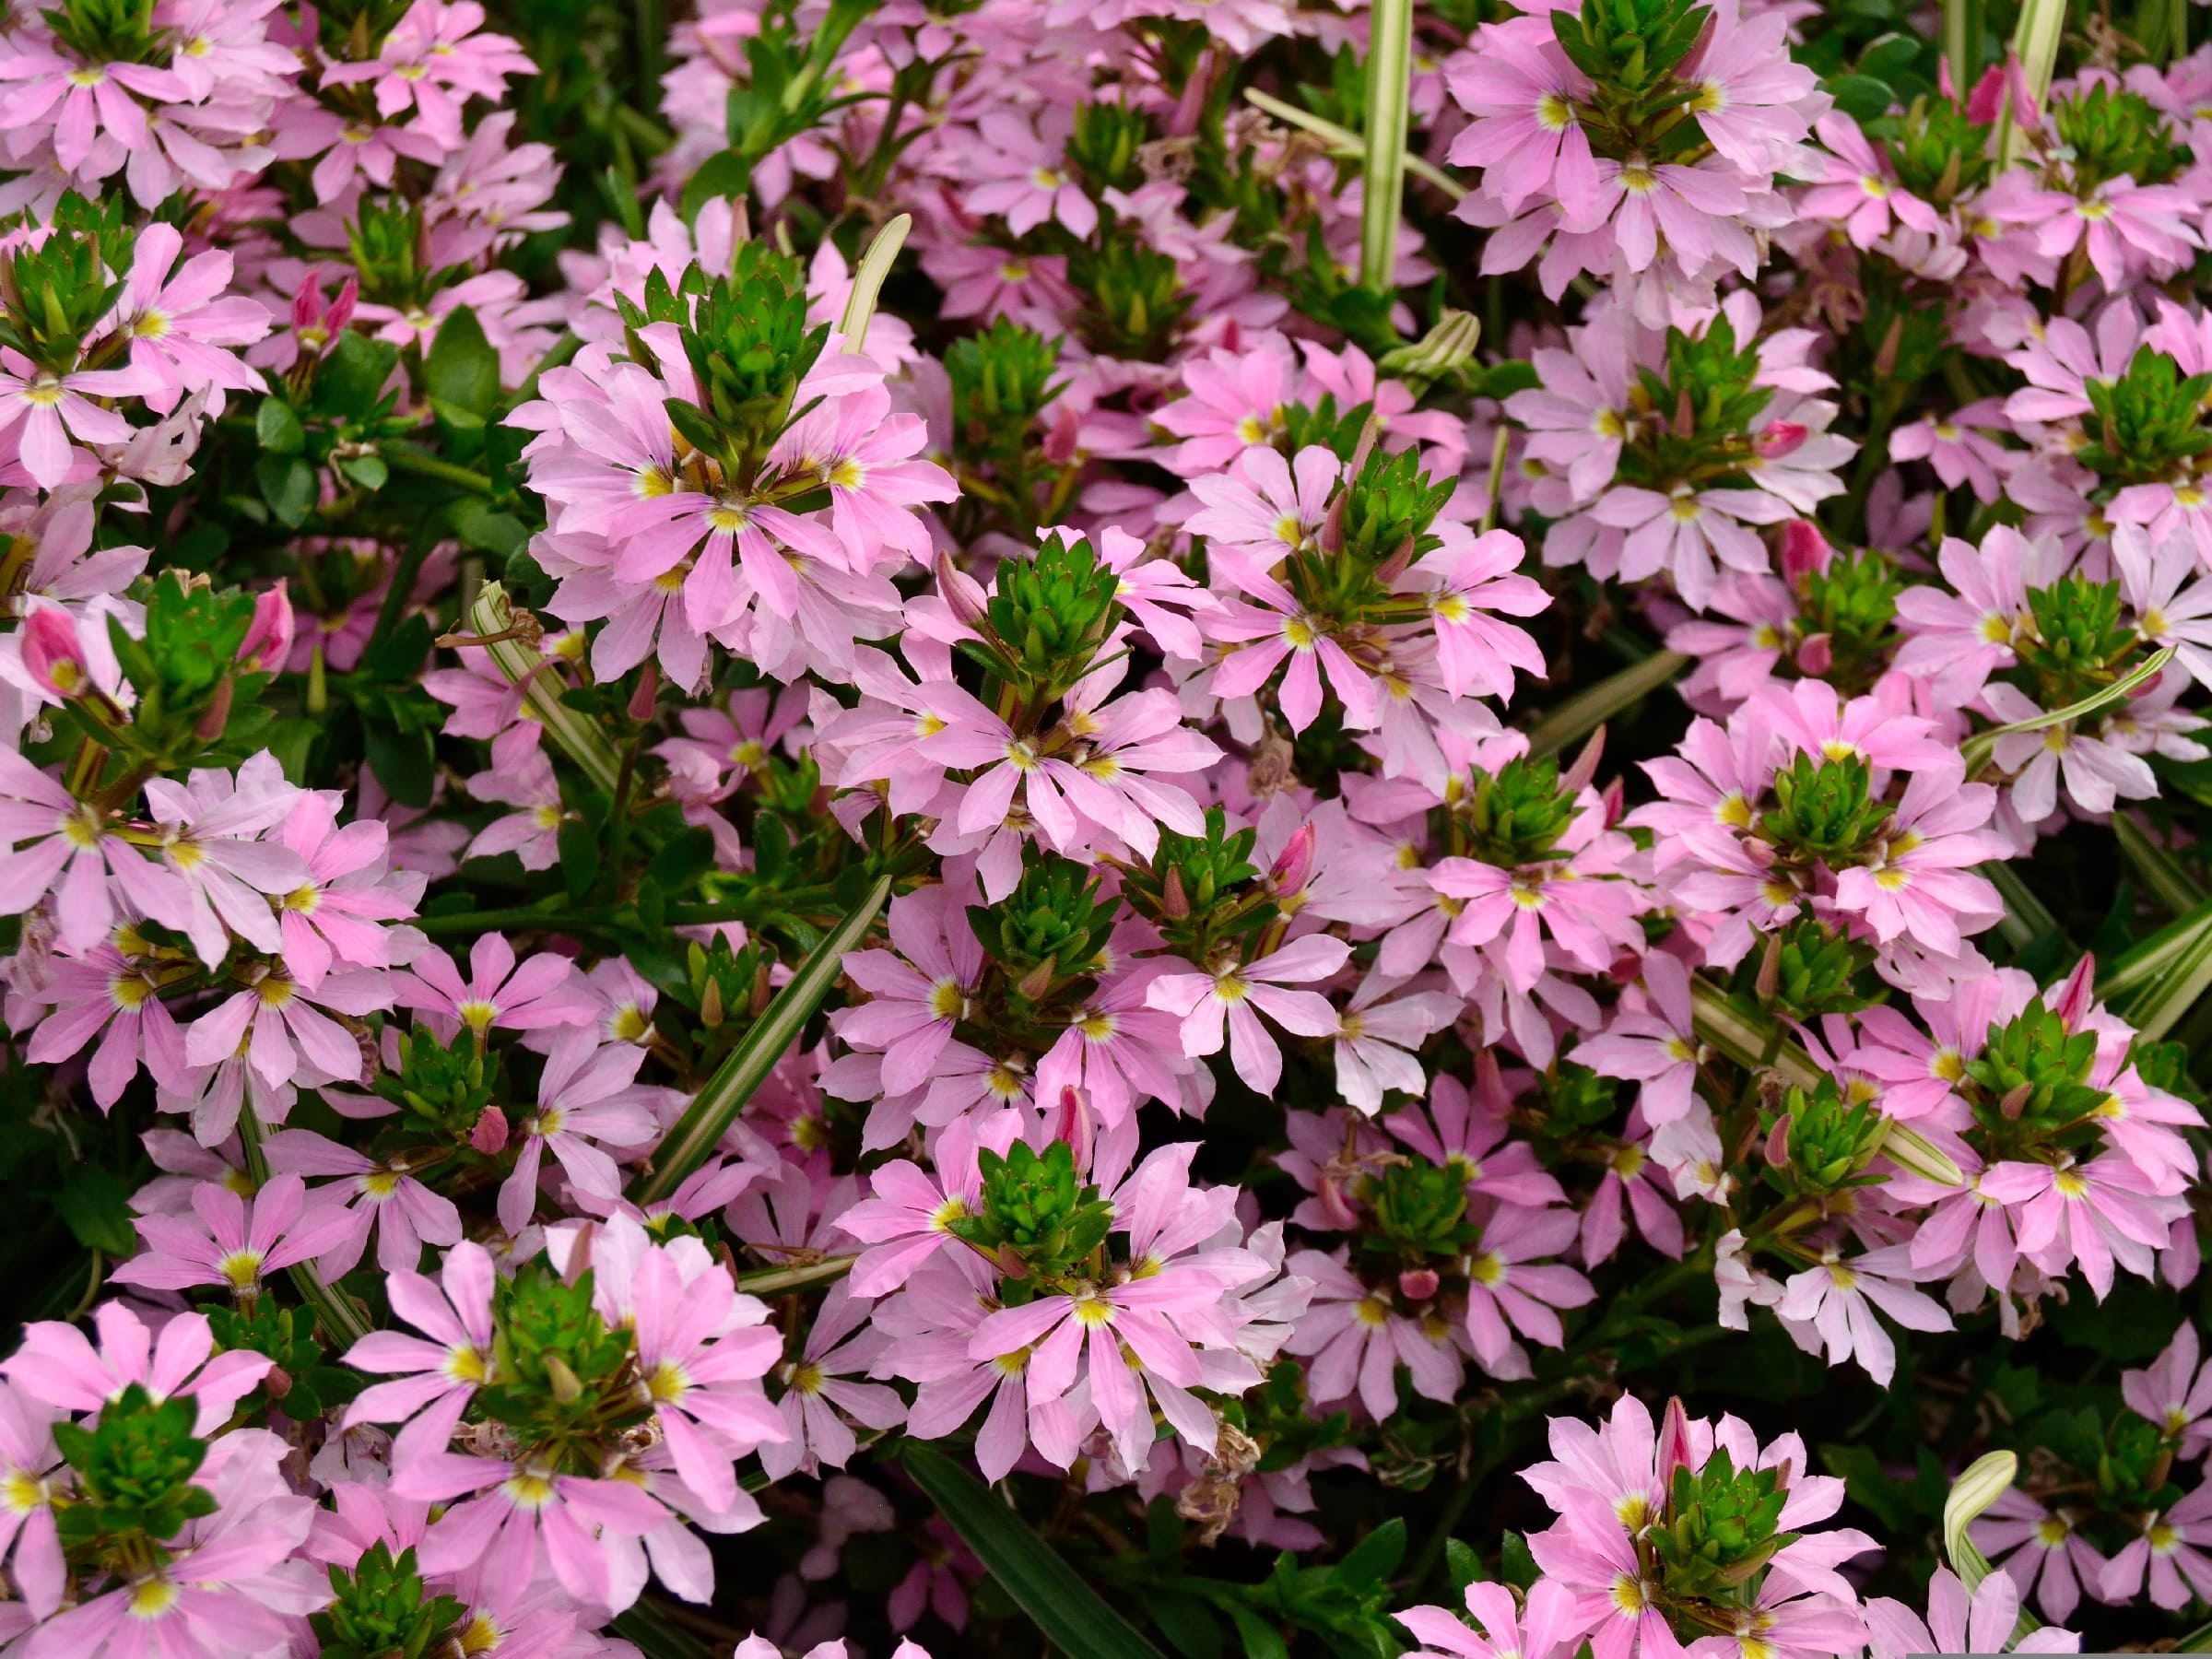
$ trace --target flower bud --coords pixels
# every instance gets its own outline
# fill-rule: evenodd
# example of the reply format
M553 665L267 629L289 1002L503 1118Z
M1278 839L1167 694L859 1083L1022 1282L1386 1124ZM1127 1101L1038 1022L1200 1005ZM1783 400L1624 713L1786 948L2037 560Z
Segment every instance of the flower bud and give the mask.
M1825 572L1834 551L1818 526L1809 520L1794 519L1783 525L1782 532L1782 573L1794 585L1809 574Z
M1265 886L1270 896L1279 900L1297 895L1305 889L1312 872L1317 834L1316 825L1310 820L1300 825L1292 835L1268 872Z
M1755 453L1763 459L1773 460L1785 457L1802 446L1808 436L1808 429L1802 423L1777 420L1762 430L1754 441Z
M1418 1302L1425 1301L1437 1294L1441 1282L1439 1274L1432 1268L1407 1269L1398 1276L1397 1285L1400 1294L1409 1301Z
M236 655L241 668L247 673L276 673L283 669L289 655L294 635L294 615L288 600L288 582L282 579L257 596L253 617Z
M488 1156L497 1155L506 1147L510 1135L510 1126L504 1112L497 1105L488 1105L480 1112L469 1136L470 1145L476 1150Z
M85 695L94 688L88 664L77 637L75 622L66 611L57 608L41 608L30 613L21 634L20 657L25 668L43 688L65 700Z
M1832 642L1830 634L1823 632L1809 636L1802 642L1794 657L1795 665L1801 673L1810 677L1818 677L1830 673L1833 661Z
M957 622L969 629L977 629L984 626L987 614L987 597L983 589L973 578L959 571L948 552L940 549L934 563L938 591Z

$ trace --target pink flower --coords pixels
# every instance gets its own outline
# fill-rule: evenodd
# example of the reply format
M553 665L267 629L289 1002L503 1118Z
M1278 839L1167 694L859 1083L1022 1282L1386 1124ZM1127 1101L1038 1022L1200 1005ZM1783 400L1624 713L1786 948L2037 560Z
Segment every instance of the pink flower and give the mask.
M889 1338L871 1324L872 1300L854 1295L847 1283L833 1285L813 1317L799 1358L781 1369L784 1392L777 1406L784 1437L760 1447L761 1465L773 1480L802 1467L844 1467L859 1445L844 1416L879 1431L898 1427L906 1418L906 1406L895 1391L879 1385L845 1380L878 1361Z
M1573 1059L1604 1076L1640 1080L1639 1109L1645 1122L1655 1127L1682 1118L1690 1110L1699 1065L1709 1053L1695 1033L1688 971L1678 959L1662 951L1648 952L1641 960L1644 996L1640 1007L1625 1000L1604 1033L1583 1039L1574 1049Z
M1852 116L1839 111L1822 116L1814 128L1830 155L1821 158L1822 173L1799 199L1799 211L1809 218L1841 221L1853 245L1865 250L1888 234L1893 218L1923 232L1935 233L1939 222L1934 208L1899 186L1887 157L1873 148Z
M549 1150L577 1190L607 1199L620 1193L620 1175L615 1160L595 1143L629 1147L654 1139L663 1125L644 1102L654 1092L633 1082L646 1052L630 1043L599 1046L596 1030L579 1027L563 1030L547 1057L540 1080L536 1111L522 1117L515 1129L521 1143L512 1170L500 1190L497 1208L501 1226L512 1235L520 1233L535 1211L543 1157Z
M374 62L330 64L321 76L324 86L373 82L378 113L388 120L413 107L418 127L449 150L463 143L462 107L470 94L497 101L504 96L506 76L535 72L535 65L514 40L500 34L477 34L485 20L485 9L472 0L418 0L385 37Z
M9 1561L14 1578L33 1618L49 1618L60 1605L69 1580L54 1517L53 1499L63 1461L52 1433L53 1410L15 1387L0 1383L0 1558Z
M2107 1561L2076 1529L2076 1518L2071 1511L2051 1510L2020 1491L2008 1488L1969 1530L1972 1541L2018 1587L2022 1601L2033 1593L2043 1614L2053 1620L2067 1620L2079 1604L2081 1586L2086 1583L2100 1594Z
M316 989L335 964L357 970L382 970L392 965L387 930L377 924L413 916L423 878L386 874L389 832L384 822L368 817L342 826L336 822L340 800L334 791L303 792L275 838L306 864L306 879L282 898L279 918L285 963L302 985Z
M220 417L227 391L253 392L264 389L262 375L241 360L233 348L251 346L270 333L268 312L251 298L221 297L232 280L232 255L218 249L202 253L178 265L183 239L174 227L157 221L138 233L125 292L118 301L117 324L131 338L130 361L146 388L140 394L156 412L167 415L187 393L206 391L208 415Z
M963 1248L949 1231L949 1223L975 1214L982 1189L979 1156L984 1147L1003 1156L1022 1128L1019 1114L1008 1112L985 1117L963 1116L948 1124L939 1138L932 1159L937 1172L934 1179L909 1159L892 1159L869 1176L874 1195L844 1211L836 1223L842 1231L872 1248L863 1252L848 1278L854 1295L872 1297L888 1292L942 1248Z
M217 1285L241 1300L257 1296L266 1275L314 1257L332 1246L351 1226L341 1206L322 1202L310 1206L300 1176L288 1172L273 1175L250 1201L224 1186L203 1182L192 1195L196 1224L164 1215L141 1216L135 1222L145 1249L112 1273L112 1281L170 1291Z
M2147 1571L2150 1599L2158 1606L2173 1612L2186 1607L2195 1596L2212 1597L2212 1482L2206 1482L2163 1512L2153 1512L2143 1519L2141 1535L2119 1550L2105 1566L2099 1587L2104 1600L2125 1604L2141 1593Z
M82 953L106 941L117 917L110 886L142 914L184 932L190 925L190 897L183 882L122 840L109 817L76 796L14 750L0 750L0 833L15 850L0 857L0 913L27 912L58 884L54 910L64 944Z
M1928 1585L1928 1618L1924 1623L1904 1604L1887 1597L1870 1599L1865 1608L1874 1659L1912 1659L1912 1655L2017 1653L2078 1653L2081 1639L2072 1632L2046 1627L2033 1630L2015 1643L2012 1639L2021 1614L2021 1592L2008 1572L1990 1572L1971 1594L1950 1570L1938 1567Z
M82 1414L98 1411L135 1383L156 1400L187 1396L195 1404L195 1433L206 1437L227 1421L240 1402L258 1385L273 1363L264 1355L238 1348L217 1355L207 1318L196 1312L172 1314L163 1324L157 1339L135 1312L120 1300L109 1300L95 1309L92 1319L100 1338L98 1349L75 1324L41 1321L27 1326L20 1348L0 1363L0 1371L26 1395L59 1410Z
M512 851L526 871L550 868L559 856L559 831L569 819L550 761L540 746L541 728L533 722L513 726L492 743L490 767L469 780L468 792L475 798L515 806L521 809L497 818L479 830L469 844L466 857L488 857Z
M1962 783L1958 773L1929 771L1914 774L1883 839L1875 845L1865 863L1837 873L1835 900L1839 912L1862 916L1884 946L1904 935L1941 956L1956 954L1965 935L1983 931L2004 918L2005 907L1994 887L1970 866L2008 856L2009 844L1987 828L1996 794L1986 785Z
M235 993L195 1021L186 1033L185 1056L193 1066L217 1066L242 1053L254 1076L272 1089L300 1079L312 1084L360 1081L366 1068L361 1045L354 1034L314 1005L355 1018L393 1006L393 989L382 975L361 970L332 973L310 992L280 968L270 968L251 988Z
M316 1189L318 1199L338 1196L347 1226L319 1256L318 1270L326 1282L335 1283L359 1264L372 1229L378 1234L378 1265L384 1273L411 1272L418 1266L423 1243L449 1248L462 1238L462 1219L455 1205L409 1174L403 1156L380 1163L353 1148L305 1129L288 1129L267 1135L264 1144L270 1168L280 1171L341 1178L341 1182Z
M960 1019L969 1016L971 999L981 986L984 958L956 892L940 885L893 900L888 921L890 947L849 953L843 969L870 1000L832 1015L831 1026L841 1042L883 1054L883 1089L889 1094L906 1093L925 1082Z
M1272 441L1292 396L1297 363L1279 336L1265 335L1242 353L1218 348L1182 362L1180 371L1185 394L1163 406L1152 418L1156 425L1182 441L1171 452L1171 465L1179 476L1194 478L1231 465L1249 448Z
M437 947L427 948L411 962L409 971L394 975L393 991L398 1005L419 1013L444 1041L450 1042L465 1024L481 1040L491 1029L529 1030L591 1023L597 1016L597 1001L571 961L555 954L536 954L518 967L512 947L499 934L486 934L470 947L470 979L465 983L448 954Z
M172 1088L182 1087L188 1070L183 1038L159 994L159 981L143 961L126 961L112 945L101 944L79 960L56 959L48 966L49 982L34 998L53 1007L33 1033L26 1055L33 1064L53 1065L76 1054L98 1034L100 1040L88 1066L88 1077L96 1104L110 1110L136 1075L141 1059L159 1085Z
M2185 1319L2166 1348L2147 1369L2123 1371L2122 1394L2129 1407L2159 1428L2164 1438L2179 1441L2183 1456L2201 1455L2212 1434L2202 1423L2212 1411L2212 1366L2199 1367L2200 1344L2194 1325Z
M1053 220L1078 238L1088 238L1098 224L1097 208L1080 184L1066 172L1061 150L1072 124L1072 113L1051 107L1042 117L1042 133L1025 116L1003 110L983 113L977 125L978 145L964 157L964 171L982 181L968 189L963 199L970 213L1001 216L1013 235L1023 236L1043 223Z
M310 868L298 853L277 841L256 839L291 813L300 792L286 782L276 758L265 750L240 766L235 779L220 769L197 770L184 787L164 779L148 780L145 793L152 819L161 831L163 861L186 888L191 923L187 930L203 963L217 968L229 951L232 932L260 951L274 954L284 948L283 934L268 898L294 892L310 879Z
M492 1298L497 1277L490 1256L480 1244L464 1240L445 1251L437 1284L409 1269L390 1272L385 1285L394 1313L429 1338L394 1331L372 1331L348 1349L345 1361L356 1370L395 1378L365 1388L346 1410L345 1426L374 1422L404 1423L401 1440L441 1450L477 1389L489 1380L493 1359Z
M1393 1618L1423 1644L1412 1659L1547 1659L1566 1648L1574 1627L1571 1593L1555 1582L1540 1581L1529 1589L1524 1606L1517 1605L1509 1586L1477 1581L1465 1586L1465 1600L1467 1612L1478 1627L1479 1634L1443 1607L1425 1606L1394 1611Z
M1276 449L1256 446L1244 451L1228 475L1197 477L1191 480L1191 490L1204 505L1188 522L1189 532L1262 557L1257 568L1264 571L1289 554L1311 547L1324 524L1330 500L1344 475L1344 465L1331 449L1309 444L1288 463Z
M1570 63L1544 18L1529 15L1481 26L1472 51L1453 58L1446 67L1446 82L1453 99L1475 118L1453 141L1447 158L1453 165L1484 168L1483 189L1513 214L1537 196L1550 196L1578 218L1595 210L1599 182L1590 144L1574 107L1591 95L1589 79Z
M1895 1369L1895 1347L1875 1313L1877 1310L1906 1329L1928 1332L1947 1331L1954 1327L1943 1308L1923 1293L1895 1280L1912 1270L1902 1246L1865 1253L1846 1263L1833 1247L1824 1253L1821 1262L1788 1278L1777 1312L1781 1319L1811 1323L1825 1345L1827 1361L1834 1366L1854 1357L1876 1383L1887 1387Z
M1220 1052L1226 1018L1232 1064L1250 1087L1264 1094L1272 1092L1281 1075L1281 1053L1259 1018L1261 1012L1288 1031L1303 1036L1334 1036L1340 1023L1326 997L1315 993L1283 989L1287 985L1328 979L1343 967L1350 953L1347 943L1323 935L1309 935L1250 963L1228 962L1211 972L1169 973L1152 982L1147 992L1147 1006L1180 1016L1182 1053L1194 1058Z
M1564 1253L1579 1233L1579 1218L1571 1210L1524 1210L1503 1206L1483 1224L1481 1241L1469 1255L1465 1328L1473 1352L1485 1370L1500 1376L1527 1375L1527 1362L1513 1338L1516 1334L1544 1347L1563 1346L1564 1329L1556 1312L1587 1305L1597 1294L1587 1279L1572 1268L1538 1259Z
M1488 612L1533 617L1549 606L1550 597L1533 579L1515 573L1525 553L1521 538L1507 531L1492 530L1458 547L1448 544L1412 564L1400 586L1424 594L1430 606L1443 688L1454 698L1470 694L1511 700L1515 669L1542 678L1547 671L1543 653L1525 630L1495 620Z

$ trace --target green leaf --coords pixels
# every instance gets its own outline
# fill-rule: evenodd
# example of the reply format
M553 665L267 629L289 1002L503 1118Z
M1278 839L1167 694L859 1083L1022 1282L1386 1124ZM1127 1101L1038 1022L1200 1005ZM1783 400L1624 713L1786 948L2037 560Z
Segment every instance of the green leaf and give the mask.
M671 837L649 864L645 877L658 887L665 898L677 899L689 893L704 875L714 867L715 849L712 836L703 829L689 827Z
M382 489L389 480L390 469L382 457L373 454L342 456L335 464L339 471L355 483L372 492Z
M1453 1587L1454 1601L1459 1600L1469 1584L1482 1580L1484 1576L1479 1558L1471 1546L1457 1538L1449 1538L1445 1546L1445 1561Z
M709 1155L781 1056L790 1049L841 971L843 956L859 944L889 896L891 877L880 877L865 899L803 959L793 977L692 1101L655 1151L650 1171L637 1184L633 1196L641 1205L667 1197Z
M1335 1567L1338 1581L1356 1589L1382 1584L1395 1571L1404 1556L1408 1536L1403 1518L1393 1518L1369 1534Z
M1886 114L1897 96L1891 88L1882 80L1865 74L1846 74L1828 78L1822 88L1835 100L1836 105L1860 122L1868 122Z
M127 1256L136 1249L137 1238L132 1220L129 1186L116 1172L96 1164L78 1164L53 1194L53 1204L75 1238L88 1249L97 1250L112 1258Z
M569 820L560 826L557 838L560 867L569 898L572 903L582 904L597 879L600 868L599 834L594 826L581 820Z
M433 735L427 730L411 732L380 722L364 722L363 735L366 759L378 781L394 800L408 806L428 807L434 796L436 768Z
M1688 656L1662 650L1619 671L1547 712L1530 731L1530 755L1539 757L1560 750L1652 692L1667 684L1690 663Z
M316 471L300 457L266 453L255 464L255 481L275 516L288 528L296 528L303 524L317 503Z
M909 1440L899 1453L905 1469L1008 1594L1052 1643L1074 1659L1164 1659L1158 1650L1108 1604L1021 1517L973 1475L934 1446ZM1253 1642L1243 1616L1236 1618L1249 1655L1269 1651ZM1273 1652L1286 1653L1277 1636Z
M514 515L491 509L480 499L466 497L455 500L447 510L448 520L464 547L498 555L503 559L512 560L524 548L528 540L528 530Z
M296 455L304 448L305 432L297 416L289 406L276 396L264 398L256 413L256 435L261 448L266 454Z
M424 364L425 384L429 395L437 402L477 417L479 422L498 405L500 392L500 360L471 308L459 306L441 324Z
M751 163L742 152L727 148L710 157L685 185L679 200L680 210L687 222L694 221L702 206L712 200L738 196L749 188Z
M357 417L365 416L378 402L398 359L398 347L348 329L316 370L312 396L315 406L325 411Z
M1542 1574L1523 1535L1508 1531L1503 1535L1500 1547L1500 1577L1508 1584L1524 1591L1534 1585Z
M1232 1604L1228 1608L1242 1645L1246 1659L1288 1659L1288 1647L1280 1631L1249 1610Z

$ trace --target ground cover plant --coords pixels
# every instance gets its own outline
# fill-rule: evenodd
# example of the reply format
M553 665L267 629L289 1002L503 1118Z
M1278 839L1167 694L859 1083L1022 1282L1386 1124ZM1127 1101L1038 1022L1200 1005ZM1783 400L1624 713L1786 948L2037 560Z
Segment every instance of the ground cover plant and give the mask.
M1281 1657L1789 1659L1946 1652L2212 1651L2212 1392L2202 1258L2212 1004L2212 28L2185 0L57 0L0 19L0 1653L29 1659Z

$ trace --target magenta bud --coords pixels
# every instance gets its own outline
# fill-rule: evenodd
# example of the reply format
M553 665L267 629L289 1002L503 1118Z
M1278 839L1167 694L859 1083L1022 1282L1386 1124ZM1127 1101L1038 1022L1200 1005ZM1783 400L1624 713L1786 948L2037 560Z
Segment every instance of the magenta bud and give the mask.
M659 682L656 662L650 659L643 665L639 683L629 702L627 712L631 720L642 723L652 719L657 700Z
M1594 781L1604 752L1606 734L1605 725L1601 723L1593 732L1575 759L1559 780L1559 789L1562 794L1576 795Z
M2034 131L2040 128L2042 112L2040 103L2030 89L2024 66L2017 52L2008 52L2006 65L2006 80L2011 94L2013 121L2021 131Z
M504 1149L509 1140L510 1129L507 1118L500 1107L492 1105L483 1109L470 1135L470 1144L477 1151L488 1155L495 1155Z
M1605 816L1605 825L1609 829L1617 826L1625 815L1626 807L1624 781L1617 776L1608 782L1599 793L1600 804Z
M1772 1168L1781 1169L1786 1167L1789 1156L1790 1115L1785 1113L1778 1119L1767 1138L1764 1148L1765 1160Z
M2094 987L2096 966L2093 953L2085 953L2077 964L2065 983L2055 1008L2069 1032L2079 1031L2083 1019L2096 1003Z
M1359 1225L1358 1214L1346 1200L1335 1177L1324 1173L1317 1179L1316 1197L1328 1227L1337 1230L1352 1230Z
M1400 1294L1409 1301L1416 1302L1425 1301L1436 1295L1441 1284L1440 1276L1434 1269L1421 1268L1404 1271L1398 1276L1397 1284Z
M1062 1088L1059 1103L1059 1119L1054 1137L1070 1145L1077 1170L1086 1172L1090 1168L1094 1148L1094 1136L1091 1114L1082 1091L1071 1085Z
M981 584L958 568L949 552L940 549L935 557L935 571L938 591L957 622L969 629L978 629L984 623L987 613L987 596Z
M359 298L359 287L358 276L348 274L324 316L324 325L333 340L348 326L353 318Z
M1808 435L1808 429L1803 423L1778 420L1762 430L1755 441L1755 451L1763 459L1773 460L1785 456L1801 447Z
M88 664L77 637L75 624L68 613L58 608L40 608L29 616L21 636L20 655L25 668L43 688L65 700L84 695L92 688Z
M1312 875L1317 834L1316 824L1310 820L1298 827L1271 867L1265 883L1269 895L1279 900L1303 892Z
M1817 525L1808 520L1797 519L1785 524L1782 535L1782 570L1784 579L1794 584L1805 576L1825 571L1832 556L1832 549Z
M295 292L291 306L291 321L294 331L303 331L318 324L323 314L324 301L319 282L307 282Z
M1801 644L1794 659L1800 672L1809 677L1818 677L1827 675L1832 665L1833 657L1831 637L1826 633L1818 633L1807 637Z
M1981 124L1994 124L1999 112L2006 87L2006 71L2002 66L1993 65L1983 73L1968 97L1965 111L1969 120Z
M1661 1429L1656 1466L1657 1477L1662 1487L1671 1487L1675 1470L1692 1467L1692 1450L1686 1409L1679 1396L1671 1398L1665 1411Z
M294 633L294 615L288 600L288 581L282 579L257 596L253 617L236 655L241 667L247 672L281 672L290 653Z

